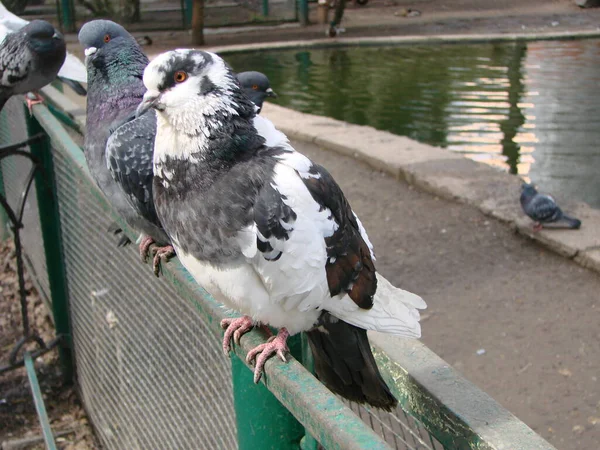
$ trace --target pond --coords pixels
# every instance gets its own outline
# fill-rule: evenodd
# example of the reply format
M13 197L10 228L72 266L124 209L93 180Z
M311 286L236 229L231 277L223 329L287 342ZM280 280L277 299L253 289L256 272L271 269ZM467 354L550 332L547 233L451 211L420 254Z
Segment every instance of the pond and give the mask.
M228 55L227 59L236 71L259 70L267 74L275 91L280 95L275 103L301 111L377 128L461 153L468 157L520 175L539 185L542 190L584 201L600 209L600 40L570 40L508 43L415 45L398 47L366 47L306 50L267 51Z

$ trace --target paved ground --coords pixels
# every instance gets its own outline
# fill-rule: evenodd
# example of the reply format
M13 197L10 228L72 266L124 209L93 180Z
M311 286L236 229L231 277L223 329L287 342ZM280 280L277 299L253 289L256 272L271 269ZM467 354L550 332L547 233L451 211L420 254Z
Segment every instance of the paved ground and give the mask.
M430 305L423 318L423 341L434 351L560 449L585 449L600 448L600 395L598 386L600 374L600 306L598 302L600 279L598 275L546 250L513 232L506 226L465 205L444 201L414 189L353 159L319 149L311 144L294 142L295 147L329 169L341 185L364 224L375 246L379 270L395 284L421 294ZM481 349L486 350L482 356L476 353Z

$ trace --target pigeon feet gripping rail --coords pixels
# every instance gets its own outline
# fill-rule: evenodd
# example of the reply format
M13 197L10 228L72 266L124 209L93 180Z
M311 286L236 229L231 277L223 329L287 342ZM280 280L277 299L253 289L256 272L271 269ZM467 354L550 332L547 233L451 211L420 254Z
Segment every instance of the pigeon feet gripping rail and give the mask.
M254 384L259 382L263 372L264 365L271 355L275 354L280 357L283 362L288 362L284 353L289 351L287 344L287 338L289 337L289 333L286 328L281 328L276 336L272 336L267 342L256 347L247 354L246 362L251 363L256 358L254 373Z
M154 273L158 278L160 270L161 263L168 261L169 258L175 255L175 251L172 245L168 245L161 247L155 247L153 250L154 255L153 260L153 269Z
M34 92L33 93L27 94L25 98L28 110L31 117L33 115L32 110L33 105L40 104L44 102L44 100L38 93ZM31 98L30 95L34 97L35 98Z
M241 336L252 329L254 325L253 320L247 316L236 318L229 318L223 319L220 323L221 327L226 330L224 336L222 346L225 355L228 355L231 349L231 343L232 337L236 345L240 343Z
M146 263L148 258L150 246L155 242L153 238L149 236L144 236L141 241L139 245L139 252L142 262Z

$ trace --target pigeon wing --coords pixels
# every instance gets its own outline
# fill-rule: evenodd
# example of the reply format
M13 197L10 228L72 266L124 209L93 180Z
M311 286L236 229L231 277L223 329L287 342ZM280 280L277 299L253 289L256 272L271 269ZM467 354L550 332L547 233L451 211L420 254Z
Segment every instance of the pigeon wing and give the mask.
M540 222L553 222L560 219L562 216L562 212L553 198L548 195L537 194L530 202L527 208L528 215L534 220Z
M272 182L264 186L255 202L253 231L255 235L255 246L258 256L253 259L255 266L270 294L272 300L285 302L286 309L297 308L302 311L324 307L326 303L348 295L354 304L351 308L370 309L373 305L373 298L377 285L372 253L368 239L340 188L328 172L299 153L293 151L282 154L274 168L274 176Z
M113 177L125 193L129 202L140 215L152 223L158 223L152 195L153 165L153 149L156 130L156 118L154 112L150 112L136 119L130 120L117 128L109 137L106 148L106 160L107 166Z
M0 88L4 91L12 90L21 82L27 78L31 69L32 59L31 53L22 40L16 34L3 41L0 47Z

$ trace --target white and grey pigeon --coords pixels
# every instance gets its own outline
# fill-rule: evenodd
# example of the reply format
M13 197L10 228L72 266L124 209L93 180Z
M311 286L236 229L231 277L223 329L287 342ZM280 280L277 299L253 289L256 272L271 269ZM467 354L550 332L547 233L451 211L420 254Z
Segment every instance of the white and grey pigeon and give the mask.
M57 32L50 23L40 20L35 20L16 32L9 34L0 44L0 111L10 97L17 94L24 94L31 91L37 91L55 79L59 69L64 61L66 53L66 44L61 34ZM33 101L27 98L27 103L30 109L33 104L39 103L43 100L36 94L37 100Z
M270 85L270 81L266 75L257 71L245 71L237 74L237 78L241 86L244 93L258 108L257 113L260 113L265 99L269 97L277 98L277 94L273 90Z
M87 78L85 66L79 59L71 53L67 52L66 57L56 76L62 81L69 85L72 89L80 95L86 95L86 89L79 83L87 83ZM0 1L0 43L4 40L8 34L16 32L26 26L29 22L23 19L7 10L5 6Z
M156 128L156 115L153 110L135 119L136 108L141 103L145 89L142 79L144 69L149 62L136 40L121 26L109 20L95 20L85 24L80 30L79 41L85 49L88 80L86 131L84 147L87 162L92 176L118 213L134 228L142 233L139 246L141 258L145 261L148 256L150 245L155 242L157 246L153 262L154 272L158 276L161 260L173 255L173 249L156 215L152 194L152 179L153 175L152 158Z
M581 225L581 220L565 215L554 199L549 195L539 193L533 184L523 183L520 198L520 202L523 210L534 222L534 231L540 231L545 225L552 224L556 227L579 229Z
M158 55L145 70L144 83L148 90L138 110L140 115L150 108L157 110L157 132L154 155L154 197L157 213L176 250L180 260L197 282L227 306L244 314L241 318L224 320L223 350L228 353L232 337L236 341L255 324L279 327L277 336L248 353L248 361L255 361L255 382L260 378L265 361L275 353L284 360L287 336L306 331L313 351L317 376L333 391L349 399L389 410L398 404L379 372L369 346L366 330L375 330L413 338L420 337L419 309L427 307L419 296L396 288L376 274L372 246L363 227L336 182L326 170L293 149L285 135L277 130L269 120L255 114L255 107L242 92L231 70L217 54L194 50L177 50Z

